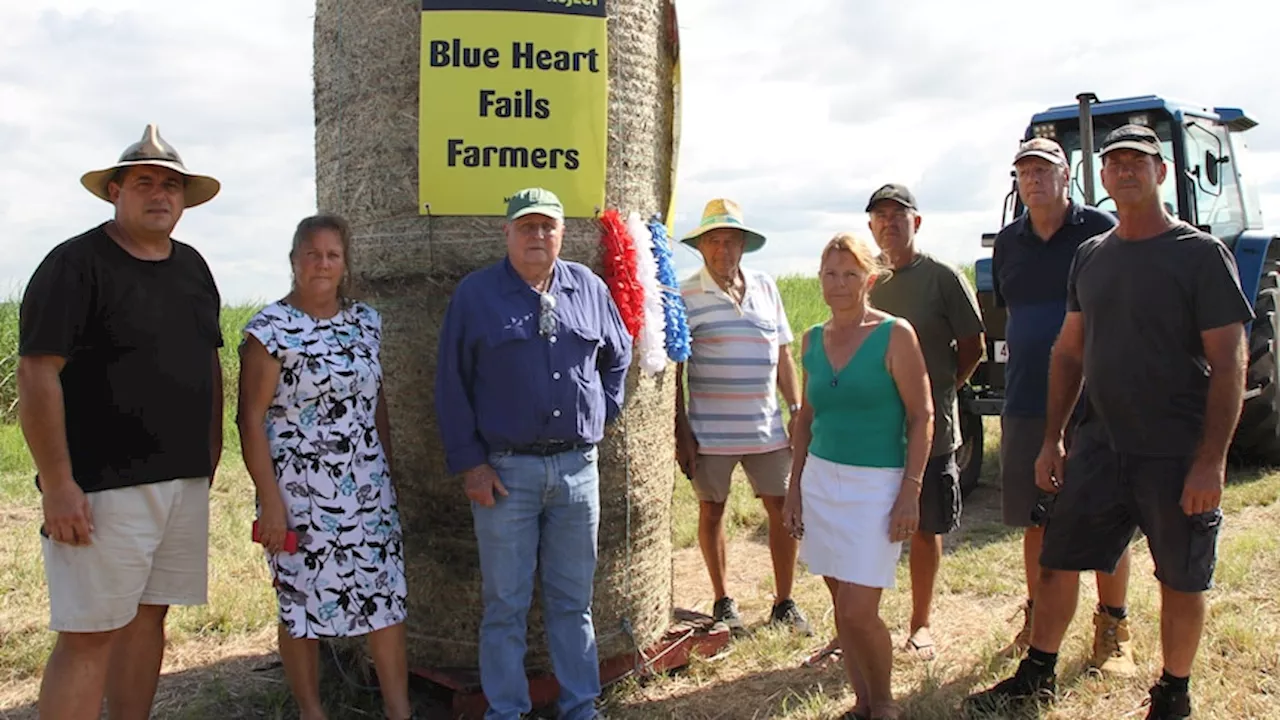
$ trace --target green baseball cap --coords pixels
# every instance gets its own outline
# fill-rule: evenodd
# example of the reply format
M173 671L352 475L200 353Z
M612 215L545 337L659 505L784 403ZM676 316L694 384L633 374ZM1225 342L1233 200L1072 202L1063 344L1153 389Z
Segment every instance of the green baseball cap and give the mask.
M519 191L512 195L508 203L506 217L510 221L529 214L540 214L559 220L564 220L564 211L561 202L557 196L549 190L541 188L528 188Z

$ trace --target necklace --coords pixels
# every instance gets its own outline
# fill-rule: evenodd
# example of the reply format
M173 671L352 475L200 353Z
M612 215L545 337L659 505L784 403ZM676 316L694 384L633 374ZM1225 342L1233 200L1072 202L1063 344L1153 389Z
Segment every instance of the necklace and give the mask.
M867 315L867 311L865 306L857 319L849 324L852 328L852 332L856 332L861 329ZM834 388L838 386L838 373L832 367L833 375L829 385ZM851 353L849 359L845 361L845 365L849 365L860 346L860 341L859 346L855 348L853 353ZM862 341L866 341L864 337ZM828 358L828 365L830 363Z

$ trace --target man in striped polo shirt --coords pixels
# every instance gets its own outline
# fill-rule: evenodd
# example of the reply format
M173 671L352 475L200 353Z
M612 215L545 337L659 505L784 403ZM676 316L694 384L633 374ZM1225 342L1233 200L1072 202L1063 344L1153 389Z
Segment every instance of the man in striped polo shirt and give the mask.
M701 252L704 262L703 270L681 283L681 293L687 308L693 349L688 363L688 408L685 402L685 363L677 371L676 441L679 464L692 483L700 502L698 537L715 595L713 617L737 635L745 629L735 603L726 590L726 543L723 518L733 472L740 463L767 512L776 594L770 621L811 635L808 621L791 598L798 543L783 526L782 514L791 464L790 440L777 397L779 390L793 415L801 402L800 384L789 348L793 338L777 286L769 275L739 267L743 253L761 249L766 238L745 225L740 208L732 200L714 199L707 204L700 225L681 240Z

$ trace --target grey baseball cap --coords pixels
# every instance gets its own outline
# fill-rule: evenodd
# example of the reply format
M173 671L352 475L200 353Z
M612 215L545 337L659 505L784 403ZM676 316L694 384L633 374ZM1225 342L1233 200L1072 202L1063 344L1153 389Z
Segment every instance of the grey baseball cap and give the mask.
M1152 129L1140 125L1128 124L1115 129L1105 137L1100 152L1103 156L1116 150L1126 149L1138 151L1149 155L1160 156L1161 152L1160 138Z
M906 186L895 183L890 183L882 186L871 195L866 207L866 212L870 212L877 203L883 200L892 200L911 210L917 210L916 199Z
M1064 167L1068 165L1065 153L1059 143L1049 138L1037 137L1021 143L1013 161L1013 165L1026 157L1037 157Z

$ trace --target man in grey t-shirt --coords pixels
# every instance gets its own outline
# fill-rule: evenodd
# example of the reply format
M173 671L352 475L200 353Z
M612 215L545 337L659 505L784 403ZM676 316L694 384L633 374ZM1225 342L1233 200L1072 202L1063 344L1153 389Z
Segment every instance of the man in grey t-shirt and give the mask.
M1226 455L1240 413L1246 363L1244 323L1253 319L1251 307L1241 290L1233 258L1220 241L1165 213L1158 191L1167 173L1158 136L1147 127L1128 125L1110 133L1102 145L1102 183L1117 206L1118 227L1079 246L1068 282L1068 312L1052 355L1045 442L1036 466L1038 486L1057 496L1044 534L1039 592L1033 611L1031 647L1015 676L968 700L969 707L980 710L1052 700L1058 649L1075 610L1080 570L1112 571L1137 527L1146 535L1161 586L1164 675L1151 690L1150 720L1190 717L1188 681L1206 615L1203 593L1212 586ZM1086 410L1068 459L1063 456L1063 431L1084 377L1088 378Z
M869 298L874 307L909 321L917 333L931 383L934 408L934 434L931 455L922 480L919 529L911 539L909 559L913 608L906 648L927 660L935 655L929 627L933 591L942 556L942 535L957 528L961 511L959 472L954 456L960 444L957 389L966 382L982 358L984 328L974 291L961 273L917 249L914 238L921 222L916 200L905 186L889 183L872 194L866 207L873 236L892 267L892 274L872 287Z

